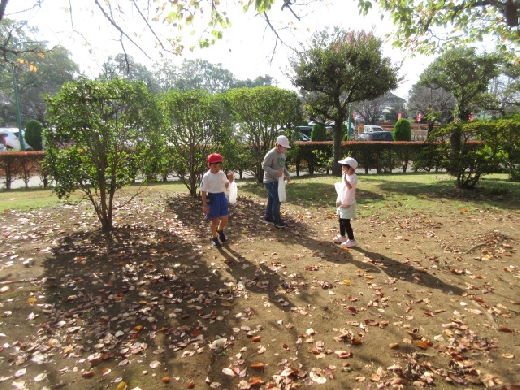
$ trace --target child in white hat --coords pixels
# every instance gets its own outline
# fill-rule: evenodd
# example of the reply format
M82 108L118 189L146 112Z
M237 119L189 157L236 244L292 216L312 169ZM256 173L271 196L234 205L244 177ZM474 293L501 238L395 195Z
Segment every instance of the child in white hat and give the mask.
M356 205L355 194L357 183L357 176L355 173L355 169L358 165L357 161L351 157L346 158L337 162L342 164L342 181L337 188L338 192L337 212L339 225L339 233L332 241L336 243L341 243L341 247L353 247L357 246L350 220L356 218Z

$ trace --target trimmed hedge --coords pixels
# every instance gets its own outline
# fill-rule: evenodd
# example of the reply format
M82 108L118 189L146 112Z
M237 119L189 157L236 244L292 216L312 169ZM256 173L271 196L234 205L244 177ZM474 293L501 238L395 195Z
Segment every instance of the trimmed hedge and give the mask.
M40 176L45 188L47 187L48 179L48 175L43 168L42 163L44 156L44 151L35 151L25 152L17 151L15 152L6 152L0 153L0 174L5 180L4 184L6 189L10 191L12 182L17 179L24 179L27 188L31 177L36 175Z

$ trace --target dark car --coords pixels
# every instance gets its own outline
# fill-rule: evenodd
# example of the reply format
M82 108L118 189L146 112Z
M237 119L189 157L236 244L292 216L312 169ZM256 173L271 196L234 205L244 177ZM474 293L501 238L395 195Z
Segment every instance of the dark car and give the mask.
M388 131L373 131L375 132L367 133L363 133L358 135L357 140L364 141L394 141L393 137L392 132Z

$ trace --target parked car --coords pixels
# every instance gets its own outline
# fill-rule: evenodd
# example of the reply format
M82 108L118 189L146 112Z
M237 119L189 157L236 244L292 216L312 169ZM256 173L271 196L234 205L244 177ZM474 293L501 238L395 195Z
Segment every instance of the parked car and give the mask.
M301 133L300 133L299 137L299 141L303 141L306 142L310 141L310 137L305 134Z
M371 133L375 131L384 131L382 127L378 125L364 125L364 133Z
M19 137L21 132L16 128L0 128L0 135L4 139L4 144L8 150L21 150L21 146ZM25 141L25 150L32 150L32 147Z
M394 141L392 132L382 130L384 131L376 131L369 133L363 133L358 135L357 140L364 141Z

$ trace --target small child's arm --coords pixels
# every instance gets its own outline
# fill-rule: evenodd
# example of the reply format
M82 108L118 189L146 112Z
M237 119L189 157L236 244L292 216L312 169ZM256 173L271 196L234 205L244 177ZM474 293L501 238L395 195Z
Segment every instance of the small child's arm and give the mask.
M203 207L203 212L206 216L209 212L209 208L207 202L207 192L205 191L201 191Z

